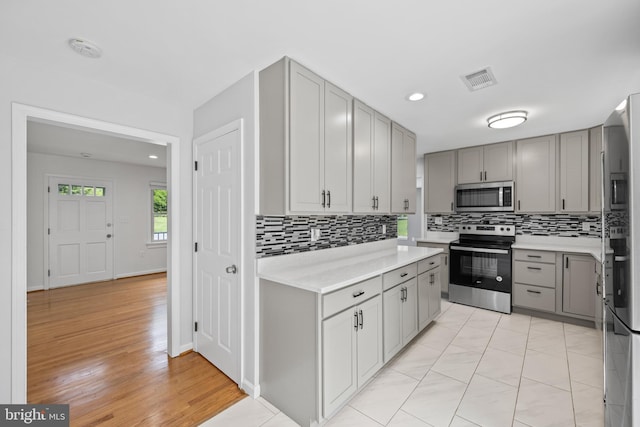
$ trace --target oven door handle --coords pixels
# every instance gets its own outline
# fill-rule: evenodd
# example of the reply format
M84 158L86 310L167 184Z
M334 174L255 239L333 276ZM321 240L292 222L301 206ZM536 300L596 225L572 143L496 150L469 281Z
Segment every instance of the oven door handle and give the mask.
M452 246L451 245L450 250L456 250L481 253L503 254L509 254L509 250L495 249L482 248L466 247L456 246Z

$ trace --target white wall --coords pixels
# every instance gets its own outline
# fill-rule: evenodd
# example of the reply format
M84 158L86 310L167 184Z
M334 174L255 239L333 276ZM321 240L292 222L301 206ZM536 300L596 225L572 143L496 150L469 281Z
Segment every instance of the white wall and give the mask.
M45 216L46 186L48 175L73 176L108 180L113 183L113 216L114 276L116 278L167 270L167 247L148 247L150 225L150 182L166 182L166 168L142 166L130 164L34 153L28 153L27 164L27 231L27 248L28 252L27 267L27 286L28 290L44 289L45 256L48 240L44 231L48 220Z
M191 146L193 123L192 106L175 104L126 91L75 75L59 73L55 70L43 70L0 53L0 146L0 181L5 183L5 189L11 188L12 170L12 135L11 110L13 102L29 105L175 136L180 139L180 186L181 200L172 200L180 213L180 253L172 255L179 257L180 273L180 345L186 347L190 346L192 339L191 263L192 259L191 232L191 189L192 165ZM5 236L0 241L0 343L0 402L12 402L12 364L12 243L10 238L12 231L12 214L11 195L6 194L4 201L0 206L0 235Z
M256 205L255 201L257 189L254 181L259 174L256 168L257 114L257 73L251 73L194 111L194 139L236 120L243 119L243 166L242 177L244 189L243 194L242 235L242 259L239 266L241 276L243 300L243 343L244 355L242 363L243 378L240 386L254 397L259 392L257 388L258 384L258 291L255 267L255 213Z

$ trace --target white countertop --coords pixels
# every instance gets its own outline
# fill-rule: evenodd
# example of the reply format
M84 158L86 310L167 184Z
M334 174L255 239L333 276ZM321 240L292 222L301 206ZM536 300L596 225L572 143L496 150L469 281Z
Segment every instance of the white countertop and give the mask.
M602 258L601 251L601 239L589 238L557 237L535 236L516 236L516 242L512 245L512 249L523 249L549 251L578 253L592 255L597 261L601 262Z
M257 260L258 277L264 279L321 294L325 294L370 278L403 266L441 253L442 249L407 246L398 246L394 238L383 241L296 254L264 258Z
M433 232L427 231L423 238L417 238L415 242L431 243L444 244L448 244L455 240L459 239L459 233L455 232Z

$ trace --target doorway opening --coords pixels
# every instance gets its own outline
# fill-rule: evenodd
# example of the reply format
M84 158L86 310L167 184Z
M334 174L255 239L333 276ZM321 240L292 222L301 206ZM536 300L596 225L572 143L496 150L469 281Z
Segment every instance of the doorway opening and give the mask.
M168 228L171 232L167 247L167 353L173 357L180 355L179 328L180 324L179 275L180 271L178 258L180 237L179 220L179 165L180 161L179 138L168 135L50 110L14 103L12 107L12 271L12 289L11 366L12 370L11 385L11 395L12 403L27 403L27 350L26 333L27 329L26 308L27 279L27 126L29 121L48 123L59 126L89 130L167 147L169 160L167 164L167 188L171 199L169 203Z

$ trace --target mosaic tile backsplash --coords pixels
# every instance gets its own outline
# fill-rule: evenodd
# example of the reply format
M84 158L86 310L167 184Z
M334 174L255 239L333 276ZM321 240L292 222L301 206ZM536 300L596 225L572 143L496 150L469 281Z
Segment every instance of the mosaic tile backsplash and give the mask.
M358 244L396 238L397 234L397 215L366 215L320 216L256 216L256 257L260 258ZM321 234L319 240L310 242L310 232L313 227L319 229ZM382 225L386 225L386 233L382 235Z
M580 215L550 214L546 215L536 214L496 213L462 213L447 215L427 215L426 225L427 231L450 232L458 232L458 226L464 223L475 224L481 223L516 224L516 235L518 235L601 238L601 223L599 215ZM584 222L589 223L590 231L583 231L582 226ZM442 217L442 224L435 224L435 217Z

